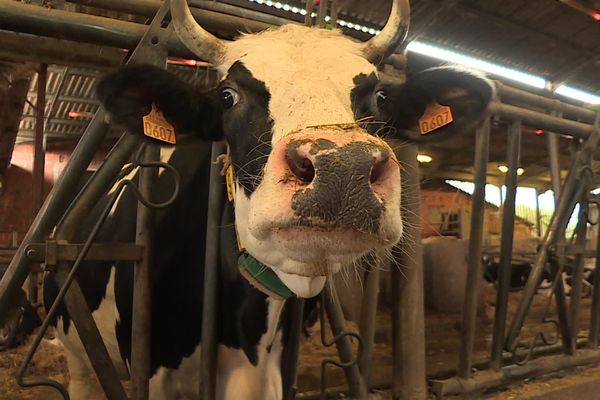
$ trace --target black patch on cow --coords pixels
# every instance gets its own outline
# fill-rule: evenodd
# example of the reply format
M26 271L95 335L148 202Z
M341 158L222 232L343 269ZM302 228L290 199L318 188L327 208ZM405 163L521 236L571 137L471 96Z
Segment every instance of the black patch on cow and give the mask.
M370 174L375 161L372 153L379 149L371 143L353 143L340 147L335 151L316 156L314 166L316 174L312 187L298 192L293 196L292 205L298 224L304 226L322 226L328 228L347 228L370 233L376 233L379 229L379 222L383 209L382 203L376 198L370 185ZM300 146L301 142L290 144Z
M225 135L230 147L232 160L237 178L247 195L252 194L260 182L263 174L263 169L272 148L271 144L273 123L269 113L270 94L265 84L252 76L251 72L245 67L243 63L238 61L229 69L227 77L220 85L220 91L224 88L233 88L240 94L240 101L230 109L224 110L223 115L223 123Z

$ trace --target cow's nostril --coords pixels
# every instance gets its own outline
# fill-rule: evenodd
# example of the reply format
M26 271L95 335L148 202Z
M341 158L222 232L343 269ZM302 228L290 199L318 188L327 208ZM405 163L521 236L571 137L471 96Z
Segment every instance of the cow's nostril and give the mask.
M372 167L370 177L370 182L371 184L375 183L382 178L387 168L388 163L390 156L388 152L383 150L376 155L375 156L375 161Z
M286 154L286 160L289 167L292 173L299 179L304 182L309 183L313 181L315 175L315 171L314 166L310 159L304 156L299 153L297 148L292 147L287 149Z

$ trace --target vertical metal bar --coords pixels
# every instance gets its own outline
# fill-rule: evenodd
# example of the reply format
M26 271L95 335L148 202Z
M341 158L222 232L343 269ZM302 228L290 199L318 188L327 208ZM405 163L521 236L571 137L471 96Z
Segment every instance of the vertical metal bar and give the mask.
M514 234L515 216L515 204L517 188L517 170L519 166L520 158L520 152L521 132L522 126L521 121L515 121L510 125L508 133L507 158L508 170L505 181L506 189L506 196L502 212L502 221L499 274L496 302L494 327L492 343L491 366L494 370L499 370L502 364L502 355L504 344L504 335L506 323L508 300L512 267L512 254Z
M346 328L343 313L335 287L332 282L329 279L325 287L324 297L324 305L331 328L334 338L341 333L347 331ZM351 366L344 367L344 372L348 383L350 396L359 399L366 399L367 395L365 384L360 373L358 365L354 362ZM352 346L349 337L343 336L336 342L339 356L342 363L350 363L354 358Z
M32 216L31 221L33 221L43 203L44 181L45 160L44 139L44 123L46 103L47 64L43 63L39 67L37 85L37 97L35 115L35 134L33 160L32 183ZM29 301L35 305L38 301L38 272L31 271L29 275L28 294Z
M131 400L147 400L149 396L149 387L151 352L151 312L152 308L151 299L151 279L154 225L154 212L138 201L136 231L136 244L143 246L143 258L135 264L133 287L132 345L131 358ZM141 196L152 201L152 188L158 178L158 170L154 168L140 168L139 188ZM147 143L143 155L143 162L151 162L158 161L160 157L160 145Z
M205 264L202 320L202 340L201 373L200 387L203 394L203 399L216 399L217 340L217 302L218 272L219 230L223 205L223 181L220 171L220 165L213 162L211 164L209 190ZM226 145L221 142L214 142L212 145L211 160L217 160L218 156L226 152Z
M290 317L289 332L283 353L281 366L282 370L282 374L283 400L295 400L297 391L296 382L299 348L304 317L304 299L294 298L287 301L290 303Z
M599 343L600 321L600 232L597 232L596 251L596 262L593 283L593 294L591 314L591 320L590 324L588 346L591 348L597 348ZM596 206L600 208L600 204Z
M94 370L103 389L108 399L113 400L127 400L127 396L121 383L96 325L93 319L88 305L76 279L75 279L66 293L64 301L72 321L80 338ZM54 276L59 287L62 287L66 282L70 267L69 263L60 262Z
M575 342L579 334L580 324L579 320L580 312L581 297L583 286L583 282L585 254L587 227L588 211L587 194L590 190L585 190L583 195L580 200L579 205L579 212L577 228L576 232L577 236L575 242L577 249L582 252L576 255L572 279L570 302L570 318L571 338Z
M108 125L104 122L105 116L104 110L100 109L92 120L71 156L63 172L53 187L19 247L7 270L0 281L0 316L5 315L9 306L13 303L16 295L27 277L29 270L29 260L24 251L30 243L43 241L49 232L61 217L71 201L77 194L77 188L90 162L93 158L96 149L102 142L108 130Z
M542 225L541 217L541 213L539 199L539 195L540 195L536 187L535 191L536 207L536 233L538 237L542 237L542 230L541 223Z
M359 363L359 368L367 389L370 390L370 366L372 361L372 357L374 342L379 291L379 265L380 261L378 257L370 268L365 272L364 283L365 286L364 295L361 307L361 312L359 324L359 332L363 342L363 350L360 356Z
M559 156L558 141L558 135L549 133L547 135L548 155L549 153L550 169L551 181L554 194L555 202L557 205L561 189L560 164Z
M314 6L314 0L306 0L306 6L305 25L308 26L313 26L312 21L313 19L312 14Z
M403 164L405 168L402 174L402 203L404 227L403 239L400 244L402 251L396 249L392 274L392 338L393 374L392 395L394 400L424 400L427 396L426 374L425 367L425 337L424 314L423 279L421 235L419 169L417 158L418 149L416 145L404 143L396 152L397 157Z
M472 353L475 335L479 285L481 278L481 259L485 204L485 191L491 122L491 118L487 117L476 131L474 174L475 186L472 201L471 229L469 245L467 281L466 281L461 344L459 356L458 375L462 378L471 378Z
M323 0L319 3L317 11L317 26L320 28L324 28L326 25L325 17L327 12L327 6L328 2L327 0Z

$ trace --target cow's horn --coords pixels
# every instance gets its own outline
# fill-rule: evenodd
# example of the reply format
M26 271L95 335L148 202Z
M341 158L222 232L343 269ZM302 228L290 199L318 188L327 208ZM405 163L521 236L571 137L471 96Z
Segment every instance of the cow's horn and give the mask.
M180 39L188 49L201 58L217 65L221 64L226 50L225 44L219 39L202 28L195 20L187 4L187 0L171 0L171 14L175 31Z
M379 34L375 36L365 43L364 52L367 59L373 63L378 64L386 57L395 51L403 42L406 38L408 32L410 17L410 9L409 0L394 0L389 18L385 26Z

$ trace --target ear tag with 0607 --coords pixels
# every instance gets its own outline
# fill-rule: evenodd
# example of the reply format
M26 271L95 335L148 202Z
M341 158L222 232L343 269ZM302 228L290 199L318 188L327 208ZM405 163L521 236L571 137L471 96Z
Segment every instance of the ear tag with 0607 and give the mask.
M175 130L173 126L166 120L161 111L159 111L154 103L152 103L152 108L149 114L143 117L143 130L145 135L151 138L172 144L176 144Z
M427 106L423 115L419 120L419 127L421 135L425 135L453 122L453 116L450 107L442 105L436 102L433 102Z

